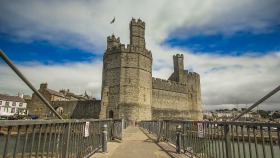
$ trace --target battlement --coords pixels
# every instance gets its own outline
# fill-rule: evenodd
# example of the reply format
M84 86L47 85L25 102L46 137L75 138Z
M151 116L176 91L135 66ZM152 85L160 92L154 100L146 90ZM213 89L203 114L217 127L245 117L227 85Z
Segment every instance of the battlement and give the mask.
M110 42L115 42L120 43L120 38L119 37L117 38L116 39L115 35L111 35L113 36L108 36L107 39L107 43Z
M143 22L140 18L136 21L133 17L130 23L130 26L132 26L136 25L141 27L145 29L145 22Z
M172 56L174 57L172 58L177 58L175 57L180 58L184 58L183 55L184 54L177 54Z
M110 48L110 50L113 46L114 47L118 46L120 43L120 38L119 37L117 38L116 39L115 35L111 35L113 36L108 36L107 39L107 48Z
M195 72L188 72L187 70L187 74L189 78L190 77L194 78L199 77L199 74Z
M152 85L153 89L157 89L169 91L183 93L187 93L187 85L182 83L179 83L174 81L161 79L159 78L154 78L153 76L152 81Z
M117 47L114 47L110 48L112 47L107 48L107 50L105 54L104 54L105 56L116 53L138 53L150 58L152 58L152 53L151 51L144 48L145 47L134 46L129 44L125 45L126 44L121 44L119 45L115 46Z

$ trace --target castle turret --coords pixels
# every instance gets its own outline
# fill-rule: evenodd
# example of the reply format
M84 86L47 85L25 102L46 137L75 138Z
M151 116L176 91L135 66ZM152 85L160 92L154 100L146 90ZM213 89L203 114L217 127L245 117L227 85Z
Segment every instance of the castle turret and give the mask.
M111 35L113 36L108 36L107 39L107 48L111 48L115 46L118 46L120 43L120 38L119 37L117 38L116 39L115 35Z
M174 68L174 73L176 77L176 81L179 82L183 82L184 76L184 59L183 54L177 54L173 56Z
M138 19L137 21L133 18L130 23L130 45L138 46L140 47L144 47L145 49L145 22L141 21L141 19Z

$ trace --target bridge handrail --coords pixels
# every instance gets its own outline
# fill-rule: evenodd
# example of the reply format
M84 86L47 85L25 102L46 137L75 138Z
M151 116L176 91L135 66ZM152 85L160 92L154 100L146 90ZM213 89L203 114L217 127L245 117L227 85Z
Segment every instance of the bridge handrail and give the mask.
M4 157L67 157L87 157L95 153L101 146L102 139L101 135L103 130L107 131L107 137L108 141L115 139L121 139L125 121L121 119L78 119L72 120L67 120L0 120L0 154ZM104 128L106 123L107 128Z
M232 122L222 121L224 122L216 121L199 121L165 120L149 120L138 122L139 126L147 130L158 137L158 141L165 140L176 145L180 144L179 148L189 154L195 155L197 157L225 157L229 158L234 157L275 157L276 155L280 155L280 123L254 122ZM178 143L179 139L181 143Z

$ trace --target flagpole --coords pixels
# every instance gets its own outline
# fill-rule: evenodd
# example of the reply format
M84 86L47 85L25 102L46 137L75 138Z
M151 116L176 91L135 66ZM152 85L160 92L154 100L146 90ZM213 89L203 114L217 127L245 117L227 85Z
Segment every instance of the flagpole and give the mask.
M115 15L113 19L111 22L111 25L113 22L113 36L115 33Z
M115 35L115 21L113 24L113 35Z

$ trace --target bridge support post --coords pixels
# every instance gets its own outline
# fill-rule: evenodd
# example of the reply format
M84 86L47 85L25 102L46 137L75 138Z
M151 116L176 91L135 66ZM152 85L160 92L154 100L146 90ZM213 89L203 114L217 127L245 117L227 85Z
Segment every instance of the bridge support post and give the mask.
M181 140L182 142L181 138L182 134L181 127L181 125L177 125L176 128L176 132L177 130L176 135L176 152L180 154L181 152Z
M105 124L103 125L102 138L102 151L103 153L107 153L107 124Z
M231 147L230 136L229 125L225 125L224 128L225 139L226 153L226 157L228 158L232 158L232 152Z

